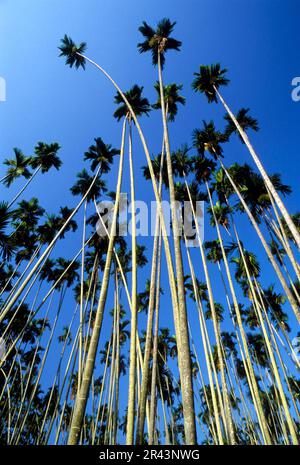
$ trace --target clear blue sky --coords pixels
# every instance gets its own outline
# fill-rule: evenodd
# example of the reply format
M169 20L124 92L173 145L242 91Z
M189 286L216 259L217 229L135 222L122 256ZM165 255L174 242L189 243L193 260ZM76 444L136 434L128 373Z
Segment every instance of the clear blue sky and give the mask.
M300 4L297 0L193 0L184 2L177 0L152 1L96 0L26 0L0 0L0 76L5 78L7 85L7 102L0 102L0 160L11 156L13 147L21 147L29 156L37 141L58 141L62 147L60 154L63 161L63 169L36 178L25 197L38 196L42 205L51 211L56 212L60 205L75 205L75 199L69 194L69 187L73 184L76 173L83 168L83 153L96 137L101 136L108 143L118 146L120 141L120 126L112 119L114 91L100 73L90 67L85 71L76 72L65 67L62 59L58 58L58 44L65 32L77 42L86 41L88 45L87 54L107 69L125 91L135 83L145 86L145 95L153 102L156 97L153 86L157 74L148 55L139 55L136 45L140 38L138 28L143 19L152 24L166 15L177 22L175 36L183 42L181 53L170 53L167 57L164 81L182 83L187 101L185 108L181 109L175 124L170 127L172 149L191 140L192 129L200 126L203 119L214 119L221 129L223 111L220 105L208 105L203 96L193 94L191 87L192 76L200 64L210 64L218 61L229 70L230 86L224 90L224 95L234 112L241 107L250 107L252 116L258 119L261 130L251 138L268 172L281 172L284 181L292 186L293 194L286 202L291 213L299 209L299 162L300 142L299 138L300 104L291 100L291 80L300 74L299 22ZM161 131L159 114L154 114L142 121L151 151L154 155L160 151ZM225 150L226 162L250 162L250 158L244 147L236 140ZM140 179L137 185L137 196L142 199L153 199L150 188ZM145 157L138 144L136 150L136 170L145 163ZM80 238L69 242L70 255L78 249ZM6 198L8 192L1 186L1 198ZM255 248L256 240L249 239L250 247ZM272 279L263 275L262 280L269 284ZM23 182L14 184L13 189L17 190ZM0 178L4 168L0 164ZM206 238L213 237L208 230ZM115 168L110 176L115 177Z

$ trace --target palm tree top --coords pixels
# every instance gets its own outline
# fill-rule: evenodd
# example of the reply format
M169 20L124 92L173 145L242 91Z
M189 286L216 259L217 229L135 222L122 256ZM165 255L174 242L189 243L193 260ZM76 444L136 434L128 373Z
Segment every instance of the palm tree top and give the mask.
M140 116L144 114L148 116L150 111L151 111L151 107L149 102L147 98L142 97L143 87L136 84L124 94L136 115L136 116ZM114 113L114 117L119 121L124 117L130 114L128 108L121 95L117 93L114 98L114 104L120 105Z
M87 170L83 169L82 171L77 174L77 180L75 184L70 188L71 193L76 196L77 195L84 196L90 187L93 181L93 176L90 176ZM87 201L91 201L94 197L97 198L102 191L103 193L107 191L105 182L98 177L94 183L87 197Z
M66 65L69 65L71 67L75 66L76 70L81 66L85 70L85 58L79 55L84 53L86 49L86 43L82 42L78 45L75 44L72 39L65 34L63 39L61 39L61 45L62 46L58 47L61 52L59 56L63 56L66 57Z
M184 96L179 95L179 91L181 91L184 85L181 84L172 83L165 86L163 90L164 92L164 97L167 110L168 118L169 121L174 121L178 111L178 103L185 105L186 100ZM158 95L157 102L151 106L155 109L161 109L160 92L160 87L159 82L156 82L154 87Z
M31 173L28 167L30 163L30 157L25 156L22 151L22 150L18 148L13 149L15 157L14 159L5 159L3 163L9 167L7 173L7 175L3 181L3 183L6 187L10 187L13 181L22 175L26 179L30 179Z
M55 167L58 171L62 164L62 162L56 153L60 150L60 145L56 142L48 144L43 142L38 142L34 150L36 156L31 158L30 163L31 167L35 169L39 167L41 168L42 173L48 172L51 167Z
M217 102L216 90L218 90L220 86L224 86L228 85L229 81L225 76L227 69L222 69L219 63L207 66L200 64L199 73L194 73L195 77L196 76L192 83L192 87L197 93L197 91L205 94L207 98L209 103Z
M107 144L103 141L101 137L99 137L94 139L95 144L91 145L88 150L84 155L84 160L91 160L91 169L93 173L100 164L100 169L101 173L108 173L110 169L110 166L113 162L113 156L120 154L120 150L113 148L111 144Z
M182 42L177 40L170 36L173 31L176 22L171 22L169 18L164 18L158 22L156 29L152 28L146 21L143 21L142 26L140 26L139 30L144 37L145 38L144 42L138 43L138 48L140 53L151 51L152 55L152 62L155 67L158 63L158 56L160 53L161 61L161 66L163 67L165 60L165 56L166 51L171 50L175 50L179 51L182 44Z
M245 132L249 129L251 129L256 132L259 130L258 120L254 118L249 115L249 108L241 108L238 112L236 116L236 118L238 122L241 127ZM227 113L224 117L225 121L226 119L227 125L225 130L225 134L229 137L234 132L238 133L238 131L234 123L231 118ZM243 139L239 136L242 142L244 143Z
M228 140L226 136L215 128L215 125L213 121L207 122L203 120L203 130L195 129L193 132L193 146L197 149L199 154L203 155L207 150L216 160L218 156L222 156L223 150L221 144Z

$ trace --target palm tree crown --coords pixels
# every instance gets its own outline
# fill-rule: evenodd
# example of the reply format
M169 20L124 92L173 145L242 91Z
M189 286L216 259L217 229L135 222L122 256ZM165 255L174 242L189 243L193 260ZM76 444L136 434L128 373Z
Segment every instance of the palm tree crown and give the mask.
M169 121L174 121L176 116L178 112L178 103L185 105L186 100L183 96L179 95L179 91L181 91L183 87L182 85L178 85L174 83L164 86L164 96L165 104L167 108L168 117ZM154 87L157 92L158 96L157 102L151 106L155 109L161 109L160 93L160 89L159 82L155 83Z
M7 173L6 177L4 178L3 182L6 187L10 187L10 186L14 180L22 176L26 179L30 178L31 174L28 168L28 165L30 161L30 157L26 157L20 149L14 148L13 150L15 155L15 159L5 159L3 163L9 167Z
M258 121L250 116L248 113L249 113L249 108L241 108L237 114L236 117L237 120L242 129L246 132L249 128L257 132L259 130ZM225 133L227 137L231 136L232 133L238 133L238 131L230 116L227 113L224 117L225 121L226 119L227 125L225 131ZM239 136L242 142L244 143L243 139Z
M194 147L198 150L199 154L203 155L207 150L216 160L218 156L222 156L223 150L220 144L227 141L226 136L220 132L216 130L215 126L213 121L207 122L203 121L203 130L195 129L193 133L193 143Z
M35 169L39 167L41 168L42 173L46 173L53 167L59 170L62 164L62 162L58 156L57 153L60 148L60 144L56 143L47 144L39 141L35 148L35 157L31 157L30 163L31 167Z
M136 116L140 116L144 114L148 116L150 111L151 111L151 107L147 98L142 97L143 88L135 84L131 89L124 94L136 115ZM129 110L122 97L118 92L114 99L115 104L120 105L114 113L114 116L118 121L129 114Z
M226 69L221 69L220 65L218 62L217 64L208 66L200 65L200 73L194 73L195 77L196 76L192 84L193 89L200 92L205 94L207 98L209 103L217 102L216 90L221 86L225 86L229 84L229 80L225 77Z
M72 186L70 190L73 195L77 195L84 196L90 187L93 181L93 177L88 174L87 170L83 169L80 173L77 174L78 181ZM94 182L93 186L90 191L87 197L87 201L91 201L94 197L97 198L101 192L105 192L107 189L104 181L98 178L97 178L96 182Z
M159 21L155 30L149 25L144 21L142 25L139 30L144 37L145 41L138 44L138 48L140 53L151 51L152 55L152 61L154 66L158 64L158 55L160 52L161 64L162 68L165 61L165 56L166 51L171 50L175 50L179 51L182 43L174 38L170 37L170 35L173 31L176 22L172 22L167 18L165 18Z
M84 42L80 43L78 46L74 43L72 39L65 34L64 38L61 41L61 45L62 46L58 47L61 52L59 56L63 56L66 57L66 65L69 65L71 67L75 66L76 70L81 66L85 70L85 58L79 55L84 53L86 49L86 43Z
M84 155L84 160L91 160L91 170L94 172L100 164L100 173L108 173L110 169L110 166L113 162L113 157L119 154L120 150L114 148L109 144L105 144L101 137L94 138L95 144L90 146L88 151Z

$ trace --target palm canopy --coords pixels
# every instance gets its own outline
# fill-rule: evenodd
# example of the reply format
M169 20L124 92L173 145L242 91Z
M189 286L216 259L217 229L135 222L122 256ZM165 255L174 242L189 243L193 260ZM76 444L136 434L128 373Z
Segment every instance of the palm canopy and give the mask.
M172 162L173 174L176 176L183 177L187 175L188 175L192 168L193 159L189 156L189 148L187 145L183 145L182 147L172 153L171 158Z
M144 114L148 116L150 111L151 111L151 107L149 102L147 98L142 97L143 88L135 84L130 90L124 93L124 94L132 108L136 116L141 116ZM127 117L130 113L128 108L121 95L117 93L114 99L114 104L120 105L114 113L114 117L119 121L124 117Z
M204 181L208 181L210 178L216 167L216 164L214 160L208 158L201 154L199 155L192 157L193 169L196 181L200 183Z
M86 49L86 43L84 42L80 43L78 46L74 43L72 39L65 34L64 38L61 41L61 45L62 46L58 47L61 52L59 56L64 56L66 59L66 65L69 65L71 67L75 66L76 70L81 66L85 70L85 58L79 55L84 53Z
M113 162L113 156L120 154L120 150L113 148L111 144L105 144L101 137L99 137L94 139L95 144L91 145L88 150L84 155L84 160L88 160L91 161L91 170L94 172L100 164L100 173L108 173L110 169L110 166Z
M179 85L175 83L172 83L163 87L165 104L167 109L168 120L173 122L178 112L178 103L185 105L186 100L184 96L179 95L179 91L181 91L183 87L181 84ZM157 92L158 96L157 102L151 106L155 109L161 109L160 89L159 82L156 82L154 87Z
M138 48L140 53L151 51L152 55L152 62L155 67L158 63L158 56L160 53L161 67L163 67L165 60L165 53L169 50L175 50L179 51L182 44L183 43L171 37L170 36L173 31L176 22L171 22L169 18L165 18L157 23L156 29L154 29L144 21L142 25L139 30L145 39L144 42L138 43Z
M194 90L205 94L207 98L209 103L217 102L216 90L218 90L220 86L224 86L228 85L229 81L225 76L225 74L227 71L226 69L222 69L219 63L206 66L200 65L199 73L194 73L195 77L196 76L192 83L192 87Z
M13 245L10 236L6 234L6 229L8 226L10 222L11 217L11 213L8 209L8 205L4 202L0 202L0 257L5 260L9 260L13 252Z
M233 180L239 187L243 194L243 197L247 204L256 221L260 222L260 217L263 211L264 210L271 206L271 201L262 176L254 171L251 166L247 164L241 165L234 163L228 170ZM280 174L274 173L270 178L277 191L285 196L291 194L291 187L282 183ZM240 211L245 210L241 202L238 202L237 207Z
M249 115L249 108L241 108L238 113L237 112L236 118L243 131L247 132L248 129L251 129L256 132L259 130L258 121ZM231 118L227 113L224 117L227 123L227 125L225 129L225 133L227 137L229 137L234 133L238 133L238 131L234 123ZM243 144L244 142L240 135L239 136Z
M38 223L40 217L44 215L45 211L39 204L38 198L33 198L28 201L23 200L18 203L18 207L13 211L11 215L13 220L13 224L16 228L21 224L29 228L34 228Z
M161 154L158 154L158 155L151 159L151 162L155 178L158 181L160 177L161 163ZM162 181L165 186L168 187L168 178L167 167L165 163L163 164L162 175ZM148 165L142 167L143 175L146 180L151 180L151 177L149 167Z
M70 190L73 195L77 195L84 196L90 187L94 179L93 177L89 175L86 169L84 169L79 173L77 175L77 182L72 186ZM97 198L101 192L106 192L106 185L104 181L98 178L97 178L92 187L87 197L87 201L91 201L94 197Z
M58 156L57 153L60 148L60 144L56 143L47 144L43 142L38 142L35 148L35 157L31 157L30 163L31 167L35 169L40 167L42 172L42 173L46 173L53 167L59 170L62 164L62 162Z
M193 145L197 150L199 154L203 155L207 150L216 160L220 156L222 157L223 150L220 144L227 141L226 136L222 133L216 130L215 126L213 121L207 122L203 121L203 130L195 129L193 132Z
M26 179L30 179L31 173L28 168L30 161L30 157L25 156L22 151L18 148L13 149L15 157L14 159L5 159L4 164L8 166L7 174L3 181L3 182L6 187L10 187L13 181L22 176Z

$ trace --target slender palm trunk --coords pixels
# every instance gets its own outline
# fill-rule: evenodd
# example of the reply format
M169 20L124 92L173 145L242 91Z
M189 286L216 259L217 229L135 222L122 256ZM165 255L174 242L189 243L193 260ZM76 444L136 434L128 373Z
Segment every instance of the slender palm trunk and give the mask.
M117 334L116 349L116 358L115 381L116 386L115 389L115 404L114 411L113 432L113 440L112 442L115 446L117 443L118 428L119 420L119 397L120 375L120 311L119 294L119 290L118 275L116 272L116 282L115 287L116 285L116 330Z
M79 329L80 327L79 334L79 340L78 363L78 392L79 392L81 381L82 373L83 351L83 323L84 325L83 317L84 295L84 272L85 250L85 246L84 248L86 233L86 220L87 202L86 198L84 205L83 231L82 236L82 246L81 269L80 293L80 314Z
M287 296L292 308L299 323L300 323L300 313L297 304L295 300L275 259L258 225L250 211L246 203L233 180L228 171L225 167L220 158L219 157L219 161L227 177L235 191L245 210L262 244L273 267Z
M25 190L35 177L36 175L39 171L41 167L42 166L38 166L27 182L25 184L23 187L12 200L8 205L8 208L11 208L14 203L15 203Z
M179 338L180 342L179 348L180 354L180 360L179 365L182 395L185 435L185 439L187 444L193 445L197 443L195 419L194 396L190 351L189 334L188 330L186 302L184 284L184 278L182 258L176 206L174 183L170 148L164 94L160 51L158 51L158 68L160 91L160 96L166 153L167 168L170 197L173 232L177 284L179 328L180 334Z
M152 259L151 274L149 296L147 327L142 375L141 392L141 396L139 404L137 429L136 438L136 444L142 444L146 411L146 405L149 382L149 365L151 352L151 348L153 325L153 321L155 301L155 285L157 270L157 260L160 224L159 226L159 216L157 211L156 220L154 241ZM161 157L159 184L159 193L161 197L162 185L162 175L164 160L164 144L163 142Z
M82 423L84 417L93 373L94 369L96 356L103 319L104 309L107 295L113 251L114 239L117 222L117 218L120 194L123 170L124 148L125 138L126 120L124 120L122 132L122 137L120 159L115 203L111 230L105 266L103 274L102 283L98 304L93 330L83 371L81 387L76 399L70 430L68 441L68 445L77 444L79 439Z
M156 416L157 398L156 394L157 382L158 353L158 342L159 320L160 294L160 286L161 264L161 229L159 229L159 236L157 256L157 266L156 285L155 308L154 337L153 335L153 352L152 363L151 384L150 404L149 439L149 445L154 445L154 437Z
M266 329L263 317L260 310L257 313L265 342L267 350L270 360L273 374L276 381L280 396L280 397L284 410L289 428L293 444L296 445L298 444L297 434L295 430L295 426L289 410L289 408L281 380L276 362ZM244 265L250 287L253 300L257 309L261 308L260 307L249 271L242 247L241 248L240 242L238 242L240 254ZM255 283L255 277L254 280Z
M282 215L296 242L298 248L300 251L300 235L287 210L265 170L261 162L249 140L247 135L240 125L232 112L226 103L222 96L214 86L214 89L225 109L229 115L236 127L242 139L246 145L264 181L275 201Z
M7 304L3 309L0 315L0 323L4 319L7 314L16 302L40 266L47 257L52 249L67 226L80 208L84 202L97 179L100 171L100 166L97 171L89 188L86 193L74 209L63 225L50 243L46 249L37 261L35 265L30 272L23 282L13 295Z
M131 122L129 119L129 154L130 176L131 201L132 219L132 283L131 304L132 302L131 321L130 350L129 379L128 404L126 435L126 445L133 445L134 441L134 429L135 411L136 367L137 363L136 356L136 346L137 324L137 264L136 241L136 228L135 205L135 195L134 176L132 154L132 133Z
M224 399L224 403L226 418L226 430L229 442L236 445L235 430L233 422L228 389L227 384L226 378L225 365L223 356L220 329L215 308L215 304L212 289L211 282L208 270L206 258L201 240L197 219L195 223L202 262L207 286L210 307L212 315L213 326L216 340L218 357L220 368L222 387L222 394ZM196 215L194 209L189 187L187 182L185 179L185 183L192 211L195 219L196 219Z
M248 380L249 386L251 386L253 390L253 401L256 409L261 430L266 444L271 444L271 436L270 438L267 422L263 410L259 392L258 386L250 356L246 334L244 329L240 311L235 291L227 258L224 247L219 225L214 211L210 190L207 181L206 183L207 193L208 193L216 227L225 267L226 273L233 302L238 325L240 331L247 364L247 372L251 376Z
M222 432L220 417L216 394L216 390L214 385L212 369L210 360L206 335L205 328L205 322L203 317L202 304L199 300L195 273L191 258L190 253L188 248L186 248L189 265L191 273L193 288L197 306L198 310L199 320L203 346L207 369L211 396L215 422L217 431L218 443L219 445L223 445L224 443ZM208 409L211 409L208 400L207 405ZM223 406L221 404L219 409L223 410ZM226 423L224 420L224 424L226 427ZM216 376L217 383L218 381Z

